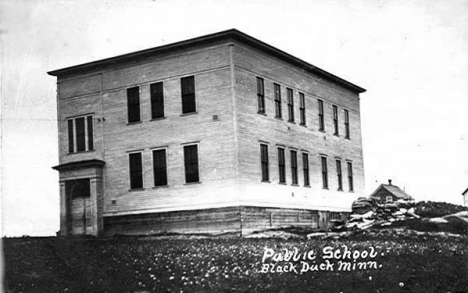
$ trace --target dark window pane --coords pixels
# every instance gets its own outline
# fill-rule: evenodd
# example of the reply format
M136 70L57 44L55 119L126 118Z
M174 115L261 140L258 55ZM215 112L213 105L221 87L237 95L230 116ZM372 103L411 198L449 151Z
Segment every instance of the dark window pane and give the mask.
M324 113L323 102L322 100L318 100L318 104L319 120L319 130L324 130Z
M162 81L154 84L150 84L151 104L152 119L158 118L160 118L164 117L164 98L163 85Z
M93 135L93 117L91 116L87 116L87 121L88 139L88 150L93 150L94 146Z
M198 158L198 154L197 145L192 145L190 146L185 146L184 149L185 172L186 183L195 182L199 182L199 175Z
M294 103L293 94L293 90L288 88L287 91L288 112L288 121L293 122L294 120Z
M348 177L349 191L353 191L354 190L353 177L352 163L350 162L347 163L348 171Z
M343 189L342 182L342 177L341 162L340 160L336 160L337 179L338 183L338 190L342 190Z
M89 198L91 194L90 189L90 179L78 179L76 180L70 180L65 182L65 190L67 198L73 199L78 198Z
M139 87L135 87L131 88L127 88L127 99L128 117L128 121L129 123L136 122L140 121L140 106L139 91Z
M296 151L292 151L290 152L291 160L291 170L292 180L292 184L296 184L298 183L297 168L297 153Z
M322 178L323 188L328 188L328 178L327 163L327 159L325 157L321 157L322 173Z
M142 164L142 154L140 153L134 153L129 155L130 175L130 188L132 189L136 189L143 188Z
M187 77L181 78L181 82L182 104L182 113L187 113L196 112L195 88L194 80L194 76L191 76Z
M350 138L350 134L349 121L349 112L348 110L344 110L345 118L345 136L348 140Z
M338 121L338 110L337 106L333 105L333 113L334 129L334 135L338 135L339 134Z
M274 84L275 102L275 115L277 118L281 118L282 116L281 97L281 88L279 84Z
M73 120L68 120L68 151L69 153L73 153L74 151L74 133Z
M306 125L306 121L305 106L305 97L303 93L299 93L300 101L300 124L302 125Z
M304 186L310 186L309 168L309 165L308 154L304 153L302 154L303 164L304 182Z
M153 159L154 181L154 185L157 186L162 186L167 185L167 174L166 155L166 151L167 150L163 149L161 150L157 150L153 151Z
M83 117L81 118L79 118L75 119L76 129L76 139L77 151L85 151L86 149L85 127L85 118Z
M284 149L280 148L278 148L278 158L279 176L279 181L280 183L284 183L286 182L285 171L285 153Z
M265 111L264 91L264 80L261 78L257 77L257 91L258 109L258 113L264 113Z
M268 146L266 145L261 145L261 157L262 175L262 181L269 181L269 169L268 150Z

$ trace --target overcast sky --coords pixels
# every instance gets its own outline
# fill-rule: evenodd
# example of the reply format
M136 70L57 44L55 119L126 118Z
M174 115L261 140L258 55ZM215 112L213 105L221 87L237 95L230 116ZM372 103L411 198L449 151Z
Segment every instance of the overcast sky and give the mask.
M1 123L2 211L3 235L54 235L59 229L59 196L58 173L50 167L58 164L55 78L47 75L47 71L158 46L228 29L235 28L325 70L367 89L361 96L361 112L367 196L389 179L418 200L436 200L462 204L461 194L468 186L468 0L399 1L382 0L298 1L77 1L68 0L58 1L0 1L1 73Z

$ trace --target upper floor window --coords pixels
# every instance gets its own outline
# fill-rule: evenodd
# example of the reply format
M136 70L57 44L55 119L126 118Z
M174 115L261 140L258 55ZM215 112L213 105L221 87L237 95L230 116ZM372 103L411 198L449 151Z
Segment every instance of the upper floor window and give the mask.
M353 173L353 167L351 162L347 162L348 176L349 191L354 191Z
M294 105L293 90L289 88L287 88L287 94L288 112L288 121L290 122L294 122Z
M257 78L257 91L258 109L258 113L265 113L265 102L264 85L264 81L262 78L258 77Z
M285 172L286 174L285 163L285 152L283 148L278 148L278 159L279 177L279 182L282 183L286 183L286 179Z
M341 162L340 160L336 160L336 170L337 174L338 188L339 191L343 190L342 175L342 171Z
M282 118L282 114L281 95L281 89L280 85L275 83L274 85L275 103L275 117L278 118Z
M324 131L325 130L324 117L324 107L323 102L322 100L318 100L318 109L319 125L319 129L320 131Z
M333 105L333 114L334 130L334 135L339 135L338 118L338 107L335 105Z
M298 184L298 178L297 161L297 152L293 150L290 151L291 161L291 168L292 184Z
M345 138L350 139L350 135L349 118L349 111L345 109L344 111L344 115L345 131Z
M327 158L325 157L321 157L321 161L322 175L322 184L324 189L328 189L328 177L327 162Z
M154 186L166 186L167 184L167 172L166 153L166 149L160 149L156 150L153 150L153 162L154 182Z
M196 107L195 86L195 80L194 76L189 76L187 77L181 78L181 83L182 105L182 112L183 114L196 112Z
M262 177L262 181L269 181L269 166L268 149L268 145L262 144L260 145L261 153L261 167Z
M136 153L130 153L129 155L129 159L130 181L130 189L139 189L143 188L143 182L142 161L142 154L143 153L140 152Z
M198 152L198 145L191 145L187 146L184 146L184 153L185 173L186 183L197 182L199 182L199 173Z
M85 116L67 120L68 132L68 152L71 153L93 150L94 146L93 135L93 116Z
M133 87L127 89L127 99L128 119L128 123L138 122L141 121L140 114L140 92L139 87Z
M151 105L151 111L152 119L160 118L164 117L164 99L163 82L159 82L150 85Z
M305 95L303 93L299 93L300 105L300 125L306 125L306 112L305 99Z
M304 186L310 186L309 168L309 163L308 154L306 153L302 153L303 172L304 178Z

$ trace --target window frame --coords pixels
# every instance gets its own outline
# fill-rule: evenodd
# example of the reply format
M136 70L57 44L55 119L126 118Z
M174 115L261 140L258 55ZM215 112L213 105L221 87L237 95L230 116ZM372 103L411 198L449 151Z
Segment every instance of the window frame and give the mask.
M345 133L345 138L347 139L351 139L350 132L350 123L349 110L345 109L344 110L344 115Z
M353 163L349 161L347 162L348 180L349 191L352 192L354 191L354 182L353 167Z
M294 93L292 89L291 88L287 88L287 94L288 112L288 122L293 122L295 121L294 108Z
M164 100L164 83L161 81L154 83L150 84L150 91L151 113L151 119L160 119L165 117Z
M291 177L292 185L298 185L298 166L297 155L297 151L295 150L290 150L290 155L291 173Z
M265 92L264 79L260 77L257 76L256 78L257 86L257 113L261 114L265 114Z
M318 111L319 127L319 131L325 131L324 111L324 104L323 100L318 99Z
M286 184L286 167L285 150L283 147L279 147L277 148L278 152L278 179L280 184Z
M309 154L304 152L303 151L302 156L303 169L304 181L304 186L306 187L310 187L310 179L309 160Z
M300 109L300 125L305 126L306 124L306 111L305 94L300 92L299 91L300 106L299 111Z
M153 181L154 187L168 186L168 178L167 157L167 148L163 147L165 148L160 148L152 149L153 169ZM156 160L155 153L158 153L162 151L164 151L164 161L163 168L157 168L156 165ZM162 178L157 176L159 175L163 175L162 182L160 182ZM162 172L158 170L163 169L163 172Z
M276 83L273 84L274 88L274 93L275 99L274 97L275 103L275 118L279 118L282 119L282 106L281 89L281 85Z
M322 172L321 170L322 176L322 187L323 189L327 189L329 188L328 179L328 172L327 159L325 156L321 156L321 166Z
M181 99L182 107L182 115L186 114L197 113L196 92L196 84L195 75L189 75L191 76L187 76L180 78ZM187 81L187 84L184 83ZM185 91L188 89L188 92ZM193 88L193 92L191 91Z
M127 106L127 123L129 124L138 123L142 121L141 118L141 103L140 98L141 94L141 90L139 86L134 86L132 87L126 88ZM133 96L131 92L132 92L135 91L135 96Z
M85 114L82 115L66 118L67 124L68 154L73 154L91 151L94 151L94 114ZM83 124L82 135L78 137L77 119L83 120ZM79 143L83 145L84 149L78 150Z
M184 172L185 184L195 183L199 183L201 182L200 177L200 167L199 148L199 144L197 143L195 144L188 144L183 146L184 160ZM187 155L187 149L192 148L195 147L196 153L196 162L188 162L189 160L188 156ZM194 175L189 175L188 168L189 166L194 167ZM188 177L193 176L193 179Z
M140 190L144 189L144 185L143 156L143 152L141 151L135 151L133 152L129 152L128 154L129 170L128 168L129 174L129 190L131 191L136 190ZM134 156L139 156L139 158L140 170L136 169L135 168L134 170L136 161L132 165L132 158L134 158ZM138 177L136 180L139 180L137 181L136 182L134 177ZM141 183L139 184L136 183Z
M336 136L339 136L339 125L338 110L338 106L336 105L332 105L333 111L333 115L334 129L334 133L332 133Z
M260 146L260 152L261 172L261 181L264 182L270 182L269 165L268 145L266 144L261 143Z
M338 191L343 191L343 187L342 172L342 166L341 161L340 159L336 159L336 169L337 175Z

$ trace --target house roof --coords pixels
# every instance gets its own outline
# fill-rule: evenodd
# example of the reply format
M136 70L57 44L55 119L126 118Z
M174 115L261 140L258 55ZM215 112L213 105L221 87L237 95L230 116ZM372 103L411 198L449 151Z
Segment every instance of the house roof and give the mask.
M464 195L468 193L468 188L461 194Z
M412 197L405 192L406 191L401 190L398 186L385 184L381 184L371 195L370 197L372 197L383 188L384 189L386 190L396 197L402 199L412 199Z
M60 69L49 71L48 74L54 76L62 76L70 74L83 73L92 70L98 70L124 62L132 61L169 52L176 49L181 49L188 48L195 45L209 44L223 40L236 40L254 47L266 53L297 66L306 71L316 74L321 77L330 81L337 83L354 92L359 93L365 92L365 89L343 79L317 67L278 49L235 29L224 31L191 39L148 49L86 63Z

